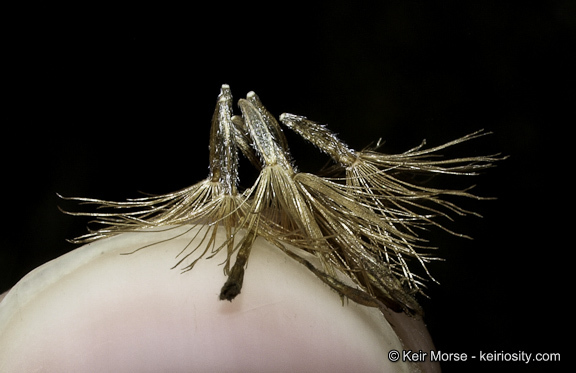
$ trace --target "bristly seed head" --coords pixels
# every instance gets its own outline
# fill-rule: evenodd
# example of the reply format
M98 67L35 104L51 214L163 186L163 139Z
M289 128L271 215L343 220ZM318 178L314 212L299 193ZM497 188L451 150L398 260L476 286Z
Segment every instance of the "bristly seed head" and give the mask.
M504 158L497 155L448 159L438 159L435 153L448 147L483 136L485 132L479 131L436 147L425 149L424 144L400 154L383 154L374 149L358 151L350 148L325 126L301 116L286 113L279 116L280 121L334 160L334 177L330 178L297 171L289 151L288 143L278 122L265 108L256 94L252 92L238 102L242 116L234 115L230 87L224 83L221 88L212 120L210 140L210 172L207 178L192 186L172 193L117 202L85 198L63 198L104 208L103 212L83 212L70 214L96 218L95 222L104 226L76 239L79 244L125 232L140 231L150 228L190 226L179 237L199 226L204 238L197 247L184 247L176 266L183 266L184 271L191 270L196 262L204 257L209 258L225 247L228 255L224 268L228 278L219 298L231 300L239 294L251 247L256 237L263 237L305 267L342 296L364 305L414 313L423 312L414 297L424 289L424 279L415 272L412 262L417 262L431 279L426 264L435 258L430 256L425 241L418 234L423 227L436 226L456 235L437 221L439 217L449 217L452 213L463 215L469 213L445 198L453 196L478 198L467 190L439 189L411 183L406 176L414 174L473 175ZM261 172L252 187L238 192L238 149ZM225 230L227 240L219 246L215 246L215 235L218 229ZM347 285L341 280L342 276L351 280L356 286ZM234 265L230 267L232 255L237 253ZM308 259L310 255L317 260L313 263ZM192 262L186 261L197 253Z

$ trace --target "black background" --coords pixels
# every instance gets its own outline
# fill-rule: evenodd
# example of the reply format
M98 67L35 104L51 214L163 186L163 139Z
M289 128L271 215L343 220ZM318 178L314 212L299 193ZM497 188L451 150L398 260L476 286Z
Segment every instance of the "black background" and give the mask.
M0 237L0 291L6 290L31 269L74 248L64 240L84 233L85 220L60 214L56 194L123 200L140 192L161 193L183 188L204 178L207 172L209 124L220 84L228 83L237 100L253 89L272 113L293 112L327 124L352 147L361 148L381 137L386 141L384 152L402 152L426 139L435 146L481 128L495 133L453 150L455 155L508 154L510 158L472 181L479 195L499 197L494 201L463 201L463 205L481 213L485 218L462 217L449 227L475 237L470 241L434 231L428 236L448 261L434 264L431 269L441 285L430 284L430 300L422 299L428 324L438 350L476 355L481 351L563 352L562 359L569 359L563 334L572 322L572 309L565 300L571 295L570 261L572 185L568 142L574 122L574 97L573 75L576 26L576 6L569 0L526 2L468 1L336 1L293 3L202 2L188 7L142 3L73 3L36 2L3 12L2 187L4 233ZM542 371L554 369L552 364L445 363L443 372L482 371ZM300 170L314 171L326 160L290 134L291 147ZM245 166L242 182L249 187L252 175Z

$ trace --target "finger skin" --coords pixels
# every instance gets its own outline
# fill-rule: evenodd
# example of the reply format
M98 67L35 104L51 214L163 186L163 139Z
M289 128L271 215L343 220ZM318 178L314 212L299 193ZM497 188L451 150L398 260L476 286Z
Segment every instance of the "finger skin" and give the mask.
M171 271L176 255L192 240L193 233L142 250L130 255L122 255L146 244L174 236L177 230L166 232L128 233L86 245L38 268L17 284L0 303L0 372L46 371L98 372L123 371L156 372L162 371L179 372L201 371L206 372L412 372L416 368L413 364L391 363L386 356L390 349L402 350L402 345L395 332L379 311L349 302L343 305L339 296L303 267L260 238L256 240L248 264L241 294L232 302L218 300L219 292L226 279L221 265L226 254L199 261L191 272L182 273L177 269Z

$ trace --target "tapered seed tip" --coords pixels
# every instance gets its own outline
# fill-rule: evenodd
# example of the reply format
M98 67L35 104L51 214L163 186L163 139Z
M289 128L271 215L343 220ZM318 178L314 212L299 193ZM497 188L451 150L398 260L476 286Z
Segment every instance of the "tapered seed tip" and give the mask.
M256 96L256 93L254 91L250 91L247 95L248 100L249 99L252 98Z
M279 120L284 124L289 127L293 124L293 122L299 118L303 118L305 117L300 117L293 114L288 113L284 113L280 115Z
M221 89L219 97L219 102L224 102L232 99L231 91L229 85L225 84L224 83L221 87Z
M279 118L282 121L287 121L294 120L295 117L297 117L293 114L287 113L282 113Z

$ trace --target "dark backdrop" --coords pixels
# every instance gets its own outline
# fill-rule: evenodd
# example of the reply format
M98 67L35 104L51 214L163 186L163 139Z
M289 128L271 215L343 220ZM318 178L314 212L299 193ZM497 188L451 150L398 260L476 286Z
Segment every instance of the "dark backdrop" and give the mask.
M512 157L473 181L478 194L499 197L491 202L464 201L464 205L481 213L485 218L464 217L449 227L475 237L472 242L435 231L428 237L441 246L440 253L448 261L431 266L441 285L430 284L430 300L423 299L428 326L440 351L477 354L481 351L564 352L563 359L569 358L561 336L572 320L565 298L571 293L567 270L571 192L569 146L561 143L570 136L574 107L573 75L576 19L574 2L563 0L516 5L509 2L487 1L402 1L267 3L260 7L247 2L204 4L185 8L141 3L120 5L35 3L4 11L2 136L4 233L0 237L0 291L6 290L31 269L74 248L64 240L84 233L85 220L60 214L57 194L122 200L139 192L162 193L185 187L205 177L207 171L209 123L220 84L230 83L236 100L254 89L272 113L293 112L330 125L351 147L360 148L380 138L386 139L385 152L400 152L418 144L424 137L433 146L484 127L495 134L460 147L456 153L477 155L501 152ZM504 364L452 363L443 365L445 372L484 370L544 371L554 368L548 364ZM319 168L325 160L290 136L299 168L308 172ZM251 176L245 167L243 182L249 186Z

